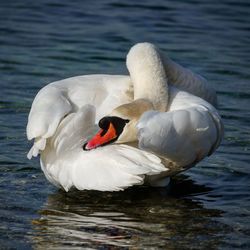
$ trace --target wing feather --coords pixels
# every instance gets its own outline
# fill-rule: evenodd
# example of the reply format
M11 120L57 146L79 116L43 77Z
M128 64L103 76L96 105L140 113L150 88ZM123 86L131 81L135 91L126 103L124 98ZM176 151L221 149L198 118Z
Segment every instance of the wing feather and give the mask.
M28 120L27 129L27 136L29 140L35 139L34 143L27 156L29 159L33 156L36 157L40 151L44 150L46 143L46 139L52 136L55 132L62 118L66 115L71 111L72 107L70 103L66 97L64 93L57 88L52 86L47 86L40 91L37 95L33 102L29 116Z
M73 186L80 190L87 189L91 189L105 191L113 191L122 190L127 187L137 184L142 184L144 180L145 175L154 175L167 170L161 162L160 158L148 152L130 146L119 144L114 144L88 151L83 151L82 146L89 135L95 130L94 120L94 108L90 105L86 105L76 112L71 114L65 118L58 128L53 138L49 139L46 148L41 154L41 160L44 172L47 178L54 184L62 187L67 191Z
M194 163L211 154L219 145L223 134L221 119L214 107L197 97L193 97L193 103L186 107L182 106L177 109L172 109L167 112L149 111L143 114L137 125L139 145L139 148L158 154L181 167L185 166L189 166ZM187 98L191 98L190 93Z

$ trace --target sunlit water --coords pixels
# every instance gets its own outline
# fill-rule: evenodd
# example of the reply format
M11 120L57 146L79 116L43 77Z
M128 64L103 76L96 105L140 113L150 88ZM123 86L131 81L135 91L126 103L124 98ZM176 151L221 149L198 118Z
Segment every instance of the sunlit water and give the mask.
M249 200L250 182L249 158L250 146L250 25L250 8L249 1L159 1L117 1L113 0L93 1L67 1L53 0L35 1L1 1L0 6L0 199L0 248L67 249L71 248L116 249L165 249L223 249L250 248L250 204ZM138 187L117 193L85 192L74 191L67 193L58 190L48 183L41 172L38 160L27 161L26 154L30 145L26 140L25 128L31 103L38 90L49 82L76 75L99 73L126 74L125 57L128 49L138 41L149 41L155 43L178 62L205 76L217 91L219 99L219 107L225 126L225 137L221 146L213 156L200 163L194 168L173 179L168 189L157 189Z

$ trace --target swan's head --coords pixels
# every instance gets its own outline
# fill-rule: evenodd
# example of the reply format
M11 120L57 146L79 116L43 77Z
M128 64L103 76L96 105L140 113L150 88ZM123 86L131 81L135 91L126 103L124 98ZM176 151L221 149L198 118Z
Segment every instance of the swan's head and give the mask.
M83 149L85 150L89 150L112 143L116 141L117 141L120 136L124 131L125 126L130 122L128 119L124 119L120 117L116 116L106 116L101 119L98 124L100 128L99 132L91 139L86 143L84 144Z
M91 139L86 143L84 144L83 149L85 150L89 150L112 143L125 143L132 142L137 140L137 134L136 125L142 114L147 111L153 109L152 103L147 100L143 99L139 99L127 104L122 105L113 110L110 116L106 116L102 118L99 122L100 131Z

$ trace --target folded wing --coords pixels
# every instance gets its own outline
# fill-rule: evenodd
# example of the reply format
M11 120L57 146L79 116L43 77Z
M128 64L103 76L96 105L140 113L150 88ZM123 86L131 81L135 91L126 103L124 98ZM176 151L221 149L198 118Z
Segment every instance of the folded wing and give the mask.
M167 160L170 169L172 163L174 166L174 172L170 173L173 174L186 168L190 167L205 157L210 155L219 145L223 134L223 129L220 117L214 107L203 100L188 93L176 90L171 92L174 94L174 102L170 103L170 108L168 112L151 111L144 113L137 125L138 132L139 148L149 151L161 156ZM185 104L185 97L189 101ZM178 102L179 98L181 102L181 106Z

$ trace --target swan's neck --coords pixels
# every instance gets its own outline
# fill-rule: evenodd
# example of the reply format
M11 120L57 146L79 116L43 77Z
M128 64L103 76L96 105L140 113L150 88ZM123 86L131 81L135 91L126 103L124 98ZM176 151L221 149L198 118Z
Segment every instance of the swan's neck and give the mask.
M127 67L129 71L131 79L133 83L134 87L134 100L142 98L147 99L152 102L155 109L161 111L166 111L168 104L168 94L167 79L165 71L160 55L155 46L149 43L139 43L131 48L127 56Z
M199 97L204 99L212 104L216 106L217 100L216 94L215 92L208 83L206 79L201 76L182 66L173 61L168 57L162 53L161 52L161 56L162 60L168 80L168 83L180 89L188 92Z

